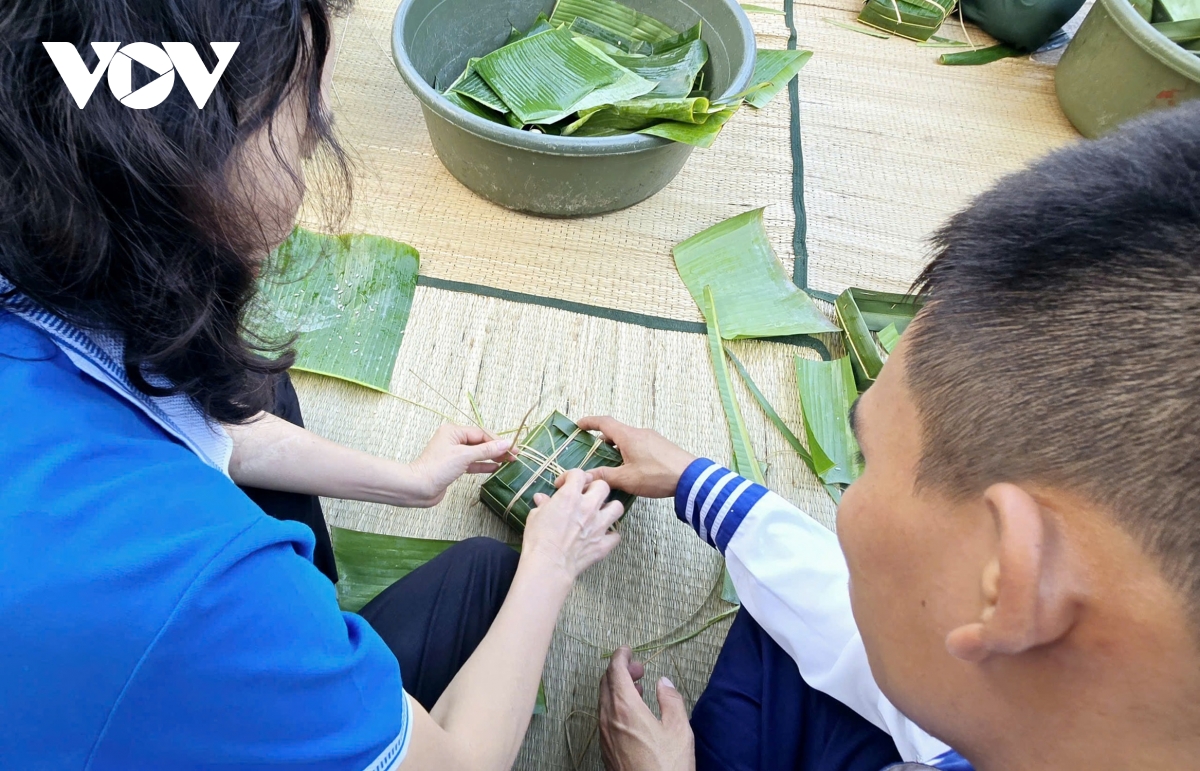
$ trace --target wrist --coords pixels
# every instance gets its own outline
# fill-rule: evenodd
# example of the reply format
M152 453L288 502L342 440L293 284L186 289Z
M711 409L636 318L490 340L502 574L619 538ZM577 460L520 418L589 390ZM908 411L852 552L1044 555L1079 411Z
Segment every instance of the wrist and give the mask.
M573 586L576 577L562 560L543 553L536 547L522 551L517 574L526 578L536 585L542 587L551 595L561 595L564 601Z

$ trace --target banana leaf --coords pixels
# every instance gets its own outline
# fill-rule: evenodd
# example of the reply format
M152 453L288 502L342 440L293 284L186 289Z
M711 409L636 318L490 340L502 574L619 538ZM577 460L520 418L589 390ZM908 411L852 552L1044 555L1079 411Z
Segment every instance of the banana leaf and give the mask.
M725 339L750 338L837 331L836 327L823 316L809 297L792 282L776 257L766 233L761 208L731 218L715 225L677 245L672 251L679 274L700 309L705 310L704 288L711 287L715 300L714 310L722 320L722 333Z
M853 371L849 356L830 361L813 360L796 356L797 379L802 413L809 448L818 477L827 484L851 484L862 472L859 449L849 424L849 410L858 395Z
M509 112L508 107L475 70L478 59L470 59L463 73L447 90L447 94L454 93L472 100L502 115Z
M752 81L756 85L767 84L745 97L746 103L757 109L765 107L799 72L813 55L813 51L801 50L767 50L759 49Z
M298 332L294 368L342 379L387 393L411 308L419 267L419 255L412 247L383 237L367 235L324 236L299 228L273 253L259 287L259 295L248 324L258 333L274 339Z
M535 35L553 28L545 14L542 13L537 16L533 25L529 30L522 32L514 28L505 45L513 43L521 39Z
M1151 22L1159 22L1180 21L1190 19L1200 19L1200 0L1154 0Z
M989 47L954 53L942 54L938 60L940 64L946 65L969 66L986 64L1006 58L1025 55L1025 52L1004 44L998 44Z
M710 114L709 120L702 124L692 124L673 121L667 121L642 129L638 133L656 136L706 149L712 145L724 126L736 113L741 105L735 105Z
M900 334L894 321L877 333L876 338L881 348L890 356L898 343L900 338Z
M552 30L520 40L493 52L475 61L475 69L504 103L524 124L556 122L579 110L578 104L597 90L620 81L629 72L576 43L567 30Z
M1158 23L1152 25L1155 29L1172 41L1180 44L1200 40L1200 18Z
M746 13L755 13L785 16L785 11L758 5L745 3L741 3L740 6Z
M665 120L671 120L689 123L702 124L710 118L708 111L709 101L704 98L664 99L643 98L598 108L581 113L580 118L562 130L563 136L609 136L638 130Z
M625 39L641 41L652 44L669 40L677 35L677 31L656 19L612 0L558 0L550 17L550 23L556 26L563 25L570 26L578 16L610 30Z
M451 91L444 94L444 98L449 102L462 109L484 119L500 124L508 125L504 114L490 109L473 100Z
M586 37L604 44L608 54L644 55L649 54L653 51L651 44L645 41L626 38L614 31L581 16L574 19L569 28L571 32L577 36Z
M692 91L700 71L707 62L709 55L707 44L700 40L696 40L667 52L643 57L611 55L615 62L641 77L656 83L655 88L646 96L656 98L676 98L687 97Z
M718 312L715 308L712 287L706 285L701 296L701 308L706 318L709 349L722 406L726 416L733 452L733 470L742 476L759 484L764 484L764 477L754 453L739 405L734 394L727 365Z
M873 333L880 333L889 327L895 330L897 340L924 304L909 295L886 293L854 288L844 290L835 303L835 311L838 322L844 331L846 342L859 391L864 391L875 382L891 349L882 348Z
M653 53L658 54L667 52L701 39L704 22L700 21L690 28L684 31L666 39L653 44Z
M1154 0L1130 0L1130 3L1138 14L1147 21L1151 21L1155 4Z
M356 613L383 590L454 545L455 541L410 538L358 531L330 526L330 535L338 570L337 597L342 611ZM540 683L533 714L544 715L548 712L544 685Z
M655 88L655 83L639 76L616 63L614 59L602 50L596 47L594 42L588 38L575 37L574 42L596 56L606 61L621 71L621 77L614 83L596 90L575 104L573 113L581 113L596 108L634 99L646 95Z
M801 441L784 421L755 384L745 367L735 355L726 346L726 354L733 363L745 385L764 413L798 455L806 466L816 475L816 471L812 456L805 447ZM833 484L824 484L825 489L835 503L840 503L842 488Z
M925 41L936 32L955 5L955 0L868 0L858 18L860 22L894 34L921 42Z
M529 513L534 507L533 498L536 493L551 495L555 492L554 481L567 470L581 468L585 470L602 466L618 467L623 461L618 450L593 434L582 430L566 416L555 411L526 435L517 440L517 459L501 465L482 485L480 496L483 503L499 517L519 532L523 531ZM632 495L613 490L608 499L620 501L627 511L635 499Z

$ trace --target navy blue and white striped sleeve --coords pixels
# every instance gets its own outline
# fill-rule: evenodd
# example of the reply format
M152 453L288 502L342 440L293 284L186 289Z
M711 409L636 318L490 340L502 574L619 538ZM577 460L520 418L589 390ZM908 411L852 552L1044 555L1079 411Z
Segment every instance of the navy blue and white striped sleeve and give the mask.
M707 459L698 459L688 466L675 490L676 515L724 555L727 569L742 604L759 625L792 657L808 685L837 699L891 736L904 761L950 761L949 747L920 728L893 706L875 683L850 604L848 569L835 533L780 496ZM954 765L934 766L957 771Z
M700 458L688 466L677 486L675 496L676 515L695 530L701 538L724 554L731 538L752 508L768 493L767 489L705 458Z

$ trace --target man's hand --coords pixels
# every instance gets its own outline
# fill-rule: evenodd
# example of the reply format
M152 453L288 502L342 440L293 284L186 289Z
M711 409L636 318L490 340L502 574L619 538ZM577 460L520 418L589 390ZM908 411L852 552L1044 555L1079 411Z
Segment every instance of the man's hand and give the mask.
M604 763L607 771L695 771L694 741L683 698L666 677L659 681L657 691L662 720L657 719L642 699L641 685L636 683L644 674L644 667L631 659L631 650L623 646L614 653L600 685L599 726Z
M671 442L653 430L633 428L610 417L587 417L577 422L581 429L601 431L606 440L616 445L625 460L621 467L601 467L589 470L593 477L607 482L611 487L642 497L651 498L672 497L683 473L696 457Z

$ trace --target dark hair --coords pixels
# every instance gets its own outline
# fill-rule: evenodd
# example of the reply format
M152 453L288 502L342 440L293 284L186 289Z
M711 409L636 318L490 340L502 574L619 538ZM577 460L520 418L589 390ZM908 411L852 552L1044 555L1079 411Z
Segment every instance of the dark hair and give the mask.
M1172 109L1138 121L1104 139L1074 144L1003 180L954 217L934 236L938 254L914 285L929 301L911 332L906 376L925 432L917 481L956 495L973 494L998 481L1025 482L1067 489L1105 507L1161 564L1168 579L1185 594L1200 620L1200 335L1200 104Z
M345 161L320 98L321 72L331 44L331 14L342 10L342 0L88 0L11 0L0 17L0 273L41 306L73 323L114 333L124 339L126 369L134 385L150 395L186 392L214 419L232 422L248 419L265 406L270 376L289 367L291 356L263 357L287 346L255 338L244 329L244 315L255 293L264 233L227 179L231 160L249 137L266 128L294 89L306 94L309 140L345 171ZM91 41L191 42L210 71L217 61L209 42L236 41L241 43L203 110L178 83L164 103L144 111L125 107L99 86L84 109L78 108L42 43L51 41L74 43L90 70L98 64ZM164 391L145 382L149 372L166 377L175 387Z

